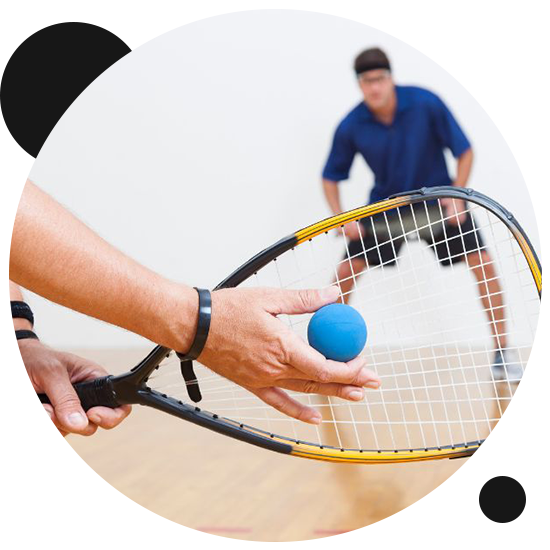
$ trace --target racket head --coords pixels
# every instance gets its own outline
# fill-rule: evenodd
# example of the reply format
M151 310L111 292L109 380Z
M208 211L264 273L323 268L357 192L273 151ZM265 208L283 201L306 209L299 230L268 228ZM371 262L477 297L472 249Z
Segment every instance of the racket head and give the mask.
M512 215L495 201L475 191L448 187L422 189L334 216L296 232L256 255L220 283L215 290L240 286L275 286L294 289L326 287L338 280L338 267L355 260L345 239L334 239L345 234L346 225L356 223L371 231L360 248L367 269L352 275L352 303L366 318L370 336L364 353L384 383L380 391L367 390L365 399L359 403L290 392L294 398L323 411L323 422L319 428L283 416L243 389L196 362L195 370L204 398L199 407L189 401L175 360L172 365L157 363L154 370L170 381L168 390L157 389L147 375L147 388L140 393L140 402L237 439L275 451L305 458L352 463L385 463L467 457L475 452L494 428L515 391L515 382L495 380L492 374L492 327L500 326L495 311L505 311L506 332L499 336L515 342L506 345L518 356L515 360L524 370L534 339L542 288L542 270L536 254L526 234ZM450 239L450 218L442 204L446 198L464 206L472 225L467 228L458 222L459 232ZM303 336L311 315L282 316L281 320ZM488 269L493 266L497 274L480 282L467 271ZM485 309L478 295L484 284L490 304ZM486 252L490 257L472 268L466 256L483 258ZM502 290L492 296L489 287L497 277ZM507 296L502 306L492 303L497 295ZM385 247L394 253L388 261L380 251ZM178 397L169 397L174 388L180 390ZM151 365L144 363L137 370L150 369ZM153 354L153 363L164 353Z

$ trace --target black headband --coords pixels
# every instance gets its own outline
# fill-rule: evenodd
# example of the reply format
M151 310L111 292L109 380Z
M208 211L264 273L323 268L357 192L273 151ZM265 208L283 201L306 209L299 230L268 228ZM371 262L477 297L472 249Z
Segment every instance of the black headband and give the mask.
M374 70L383 69L387 70L391 72L391 68L389 62L386 62L379 60L376 61L364 62L355 69L357 76L365 72Z

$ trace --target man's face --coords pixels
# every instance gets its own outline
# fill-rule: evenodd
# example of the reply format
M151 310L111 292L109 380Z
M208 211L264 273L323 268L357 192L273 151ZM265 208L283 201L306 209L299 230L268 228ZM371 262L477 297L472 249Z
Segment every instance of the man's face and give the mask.
M359 85L369 108L373 110L377 110L385 107L391 101L394 90L394 83L390 72L385 69L376 69L361 73L358 77Z

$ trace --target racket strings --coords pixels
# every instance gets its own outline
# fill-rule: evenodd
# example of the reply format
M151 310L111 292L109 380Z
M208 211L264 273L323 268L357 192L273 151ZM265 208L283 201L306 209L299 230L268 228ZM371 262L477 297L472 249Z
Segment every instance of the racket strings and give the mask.
M396 389L402 392L427 390L432 389L441 389L454 387L458 387L469 384L469 382L457 382L450 384L437 384L421 386L414 385L410 386L400 386L397 388L389 388L376 390L377 395L381 396L385 394L395 393ZM223 398L209 399L207 403L211 404L229 401L250 401L251 395L247 394L240 397L234 396ZM476 398L466 399L455 398L455 399L447 399L440 401L436 399L432 399L424 401L420 400L414 402L421 404L444 402L455 402L472 401ZM210 391L209 396L219 393L226 393L235 390L231 385L226 387ZM358 406L357 402L334 402L331 406L343 406L347 407ZM296 398L309 401L310 394L306 395L296 392L289 392ZM493 386L493 381L480 381L478 385L488 385ZM392 403L388 402L387 404L407 404L405 400ZM500 399L495 397L484 397L483 400ZM174 383L174 387L179 387L182 385ZM272 407L266 406L267 410Z
M354 281L362 275L381 266L376 266L369 269L368 267L347 277L341 279L340 282L342 283ZM524 274L530 276L530 269L526 266L524 269L510 273L511 276L515 275L519 276ZM487 262L482 262L474 267L478 268L479 267L483 269L490 266L496 266L496 262L492 261ZM388 283L391 283L391 281L402 277L408 273L402 272L398 275L388 276ZM298 281L285 286L285 288L291 288L299 284L302 281ZM500 279L496 277L487 277L485 281L489 282ZM392 265L394 261L389 261L382 265ZM467 269L471 272L475 269L474 268L468 267ZM342 295L351 294L354 292L350 291ZM390 294L398 291L394 290L389 292ZM414 270L410 269L409 273L412 274ZM359 290L362 288L358 287L354 290ZM458 258L459 254L453 257ZM411 284L410 289L414 288ZM526 284L525 286L530 286Z
M412 449L464 444L485 439L500 419L511 398L531 351L540 302L526 257L508 228L494 214L476 205L460 206L458 214L447 214L441 202L396 208L390 216L385 212L363 222L349 222L369 229L352 248L346 237L346 226L334 227L287 252L257 272L244 286L273 286L286 289L323 288L335 284L341 289L341 299L347 299L365 318L370 336L364 353L370 367L383 380L380 390L366 390L364 399L355 403L337 398L288 392L296 401L317 408L322 414L321 426L307 425L281 414L244 389L195 362L195 371L204 398L200 407L240 423L253 423L258 429L323 446L365 449ZM154 383L178 392L186 402L185 384L177 368L170 368L168 359L155 374ZM305 339L309 315L279 316L295 332ZM496 351L503 353L503 368L512 374L503 381L494 377ZM463 213L470 217L471 223L454 223Z
M343 278L338 281L341 283L354 281L367 272L371 272L377 269L382 269L387 266L393 265L394 261L390 260L386 262L382 262L376 266L366 268L359 272L355 272L348 277ZM406 275L415 273L412 267L407 271L402 271L394 275L388 275L385 282L390 284L393 279L401 279ZM510 273L510 276L524 274L530 277L530 269L526 265L523 269ZM481 262L478 267L484 268L492 265L496 265L496 261L492 260L487 262ZM294 286L300 286L303 280L298 280L284 286L283 288L291 288ZM352 290L341 294L344 296L353 294L356 290L361 290L361 287L357 287ZM498 276L484 279L488 282L499 280ZM451 255L451 259L457 259L464 254ZM358 259L362 255L358 254L348 259ZM398 290L389 290L388 295L397 293ZM338 264L349 263L349 260L343 260ZM408 289L413 290L415 285L409 285ZM466 267L471 273L474 268ZM463 288L470 287L466 283ZM510 258L515 257L511 254ZM525 286L531 286L526 283ZM493 295L493 292L488 295Z
M371 408L410 405L434 405L446 403L465 403L487 401L496 401L503 398L497 396L470 398L469 400L464 398L455 400L449 399L444 400L432 399L428 400L420 398L406 399L401 396L400 400L395 400L395 388L382 388L375 392L370 392L364 402ZM252 402L251 395L240 389L242 395L239 397L234 395L224 398L209 399L209 405L216 405L215 409L218 414L226 414L234 418L231 414L235 412L235 400L242 403L237 407L243 412L239 417L240 421L265 420L265 417L250 416L250 411L263 411L268 414L273 410L270 406L262 404L258 401ZM358 425L373 424L378 426L389 425L418 425L425 422L425 419L413 420L388 419L378 420L360 420L356 418L352 420L340 419L336 417L333 423L341 425ZM318 403L314 406L320 409L329 409L333 411L337 409L360 409L365 403L351 403L340 400L334 400L330 403ZM427 386L421 388L417 386L407 387L400 387L401 392L410 391L429 390L438 386ZM462 421L468 425L479 421L473 417L459 420L449 420L449 424L458 424ZM311 396L291 392L294 398L300 398L311 403ZM217 393L235 391L235 387L228 384L225 388L218 388ZM383 393L394 397L386 398L384 402L375 400ZM284 416L271 418L274 421L288 421ZM429 422L439 425L445 421L433 419ZM491 417L487 420L494 421L498 420L498 416ZM450 383L441 387L450 387Z
M162 372L150 377L150 385L153 389L166 390L173 388L180 388L200 382L203 393L209 396L234 390L240 386L216 374L210 373L203 367L196 379L185 382L181 377L178 371L168 369L174 362L164 362L162 366ZM382 382L389 381L396 381L401 378L451 373L455 372L455 368L442 368L434 369L425 368L417 371L398 372L378 375ZM463 372L486 371L492 366L492 362L463 366ZM398 386L400 390L409 391L420 389L418 385ZM311 395L298 392L290 392L297 396L311 401ZM459 353L452 356L442 355L428 358L431 359L447 359L452 357L459 358ZM447 387L443 384L435 385L425 384L422 388L427 389L441 387ZM399 364L398 359L390 363L379 362L375 364L379 369L386 364ZM383 385L377 392L383 393L387 391L394 391L394 387L386 389ZM480 384L493 384L493 380L481 380ZM241 388L241 392L246 392L246 397L235 399L248 399L250 394ZM209 403L216 402L210 398ZM407 362L402 359L402 363Z
M414 236L418 238L415 240L422 240L420 233L421 230L416 229L407 231L401 228L398 232L392 231L395 235L388 238L384 241L380 241L376 228L376 224L371 220L371 229L373 234L377 235L377 243L369 248L363 244L362 251L354 255L350 255L339 261L340 264L349 262L349 260L360 259L364 256L368 256L369 252L377 252L384 247L389 245L394 247L398 243L406 240L410 241L409 237ZM432 242L427 247L433 250L439 245L448 244L449 239L443 236L439 241L433 232L433 225L441 225L440 221L435 223L423 225L422 229L432 230L431 234ZM377 265L369 267L372 270L382 269L385 267L394 263L393 259L386 262L382 261ZM473 234L486 227L475 227L471 230L465 231L461 231L460 238ZM462 257L463 253L451 254L445 259L452 260L456 260ZM493 243L499 245L509 242L512 237L509 233L502 241ZM345 236L344 226L340 226L340 232L335 235L339 236ZM291 286L300 282L299 280L290 283L286 286ZM471 211L467 209L462 212L471 215ZM360 227L360 221L354 221L353 223ZM518 248L514 253L522 255ZM484 250L486 246L480 246L479 249ZM392 235L392 232L388 229L387 234ZM390 222L387 222L386 227L389 227ZM451 219L451 217L446 217L445 220ZM362 235L360 240L363 242ZM495 223L490 220L489 223ZM527 267L526 271L530 272ZM399 216L401 220L401 212ZM453 237L455 239L460 237Z
M370 220L375 243L374 247L377 251L378 263L382 272L385 272L388 264L393 264L398 253L395 247L395 238L388 241L391 246L392 252L392 256L388 262L384 262L381 252L381 246L384 244L380 242L373 219ZM349 259L350 272L353 279L352 291L358 292L357 276L352 261ZM369 248L365 246L363 238L363 232L359 230L359 234L364 254L365 266L370 264L368 256ZM400 232L403 237L402 241L405 243L406 248L408 248L409 240L403 226L402 219L398 211L401 228ZM405 415L405 406L406 402L401 395L401 390L397 390L400 392L398 396L402 415ZM383 214L385 227L388 235L392 234L386 213ZM422 426L420 426L420 435L422 440L422 444L426 447L426 437ZM418 402L414 400L414 414L420 418L419 406ZM405 361L406 373L406 377L411 385L411 374ZM434 424L435 419L431 408L429 408L430 417L429 419L430 423ZM411 437L408 431L405 434L408 446L411 447ZM393 361L390 363L392 370L392 376L396 376L395 365ZM401 278L399 291L403 291L404 286ZM390 435L393 444L396 439L392 431ZM346 257L350 258L349 250L346 244ZM448 419L448 412L444 406L444 413L447 421ZM417 285L416 275L413 271L413 281ZM337 278L337 284L341 287L343 281ZM423 373L424 383L424 387L426 385L425 376ZM439 446L439 440L436 433L437 445ZM386 413L386 422L390 421ZM389 403L384 403L385 408ZM402 341L402 334L399 334Z

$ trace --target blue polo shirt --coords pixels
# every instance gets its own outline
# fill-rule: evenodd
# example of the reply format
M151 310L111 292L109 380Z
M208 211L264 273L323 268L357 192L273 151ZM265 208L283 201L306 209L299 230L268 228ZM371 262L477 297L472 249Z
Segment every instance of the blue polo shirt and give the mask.
M387 125L377 120L364 102L356 106L340 123L335 133L330 154L323 172L323 178L337 182L347 179L353 161L357 152L363 157L375 176L374 186L370 195L370 203L384 199L390 195L419 188L451 184L443 151L448 148L457 158L472 146L453 116L441 99L428 90L410 86L396 86L397 108L393 123Z

